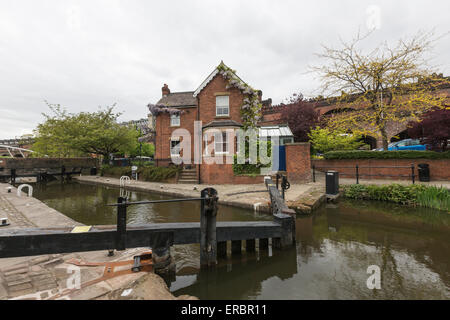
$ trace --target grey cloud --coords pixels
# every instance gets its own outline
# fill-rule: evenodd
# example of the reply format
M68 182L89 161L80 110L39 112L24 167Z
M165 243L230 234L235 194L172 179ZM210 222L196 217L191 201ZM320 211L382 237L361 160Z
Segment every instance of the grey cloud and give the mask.
M435 26L438 33L449 32L448 14L450 7L449 1L433 1L433 5L425 1L278 1L166 1L162 2L105 0L89 1L48 1L1 1L0 6L0 138L8 138L22 134L24 129L30 131L43 119L40 112L49 112L43 100L66 106L72 112L85 111L117 103L116 111L124 111L121 120L139 119L146 116L148 103L160 99L162 83L168 83L172 91L194 90L222 59L246 81L256 88L263 90L265 97L272 97L276 104L296 91L311 95L317 94L318 81L313 74L305 74L309 65L318 63L314 53L320 51L320 44L338 45L339 37L350 39L359 28L365 31L367 15L366 10L369 5L378 5L381 11L381 28L375 31L369 45L385 40L392 41L413 34L420 29L429 30ZM436 47L436 63L441 65L441 73L450 74L448 62L450 45L448 39L444 39Z

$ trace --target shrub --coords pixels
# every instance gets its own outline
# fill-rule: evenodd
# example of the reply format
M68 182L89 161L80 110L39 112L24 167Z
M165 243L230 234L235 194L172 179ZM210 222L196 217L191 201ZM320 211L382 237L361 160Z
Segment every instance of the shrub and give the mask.
M141 178L141 180L150 181L166 181L167 179L175 177L177 173L181 171L181 167L161 167L150 166L146 167L143 167L138 169L138 174Z
M181 168L177 167L165 167L147 166L138 167L138 174L139 180L148 181L162 182L167 180L176 176L177 172L181 171ZM103 165L100 170L101 176L118 177L125 176L123 175L131 176L131 166L121 167L114 167L107 165Z
M272 163L266 164L262 164L260 158L259 151L260 153L260 148L266 148L267 154L269 158L271 157L272 149L271 141L263 142L258 140L256 143L257 159L255 164L247 163L241 164L237 163L238 158L237 155L234 155L234 160L232 166L234 175L260 175L260 169L264 167L271 167ZM248 159L250 158L249 142L246 140L245 147L245 158Z
M444 187L428 186L417 184L419 185L410 185L406 186L397 184L383 185L367 185L355 184L353 185L346 185L342 186L344 196L352 199L373 200L386 201L415 206L417 205L437 209L450 211L450 190Z
M339 132L333 131L327 128L316 127L315 129L311 129L310 133L308 135L310 139L311 145L314 153L325 153L334 150L354 150L361 147L365 144L360 141L361 137L357 135L346 134L345 132Z
M328 160L335 159L450 159L450 151L444 152L422 151L371 151L353 150L351 151L331 151L324 154L324 158Z

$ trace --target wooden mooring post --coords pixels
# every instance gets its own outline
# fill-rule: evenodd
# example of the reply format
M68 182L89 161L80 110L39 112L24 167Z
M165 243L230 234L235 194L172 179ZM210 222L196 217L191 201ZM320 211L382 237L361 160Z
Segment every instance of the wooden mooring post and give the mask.
M201 209L200 232L200 264L202 268L213 266L217 265L217 236L216 227L217 205L218 200L217 191L213 188L206 188L201 191ZM223 250L223 245L221 245L221 250ZM225 251L226 249L226 242L225 244ZM223 251L221 253L223 256Z

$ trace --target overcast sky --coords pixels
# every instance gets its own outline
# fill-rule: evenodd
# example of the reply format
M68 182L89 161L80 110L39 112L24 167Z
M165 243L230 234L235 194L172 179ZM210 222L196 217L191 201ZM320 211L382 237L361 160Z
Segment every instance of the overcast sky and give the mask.
M41 113L49 111L44 101L65 106L71 112L95 110L99 106L117 105L116 110L124 113L119 120L143 119L148 113L146 106L149 102L155 103L161 96L161 87L166 82L172 92L195 90L221 60L236 71L241 78L254 87L263 91L263 98L271 97L276 104L296 91L309 96L317 95L319 83L314 74L306 73L308 66L318 63L314 53L320 52L322 44L338 46L339 37L349 40L361 29L376 28L369 41L374 44L385 40L394 42L400 38L411 36L421 29L427 31L435 28L438 35L450 31L450 1L392 1L331 1L262 1L170 1L66 0L45 1L41 0L21 1L0 0L0 138L10 138L31 132L44 119ZM450 39L447 35L435 48L435 63L445 75L450 75Z

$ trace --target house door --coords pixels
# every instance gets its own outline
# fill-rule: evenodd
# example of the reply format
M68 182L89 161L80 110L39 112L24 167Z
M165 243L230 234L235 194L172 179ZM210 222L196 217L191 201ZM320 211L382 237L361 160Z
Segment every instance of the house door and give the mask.
M277 160L276 157L273 157L272 164L272 170L277 172L280 171L286 171L286 161L285 146L283 145L279 145L281 146L276 146L273 151L278 153L278 161L275 160Z

